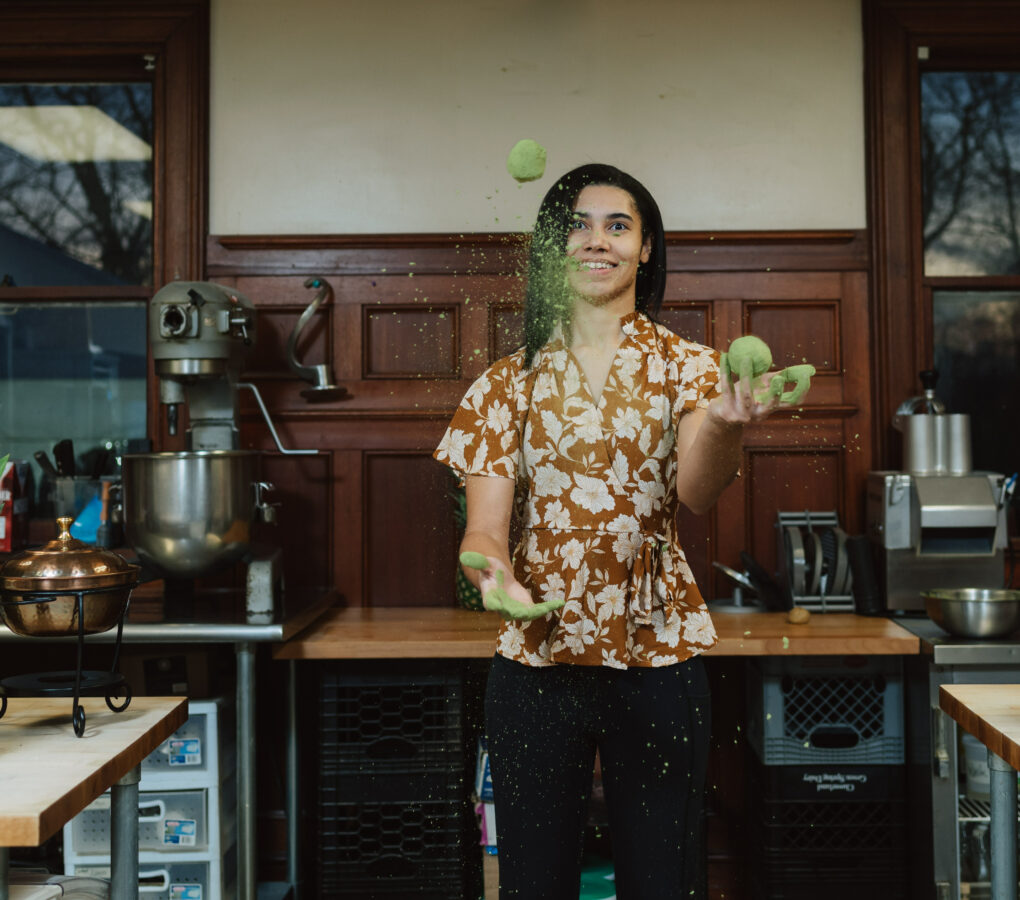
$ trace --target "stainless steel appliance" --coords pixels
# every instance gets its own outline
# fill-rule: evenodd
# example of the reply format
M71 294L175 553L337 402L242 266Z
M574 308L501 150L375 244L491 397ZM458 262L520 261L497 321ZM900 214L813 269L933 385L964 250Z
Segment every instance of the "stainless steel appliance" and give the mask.
M867 534L873 546L876 574L889 611L924 611L924 590L972 587L1002 587L1004 576L1004 549L1007 543L1006 505L1007 499L1005 475L987 472L974 472L958 475L921 475L907 472L883 471L869 473L867 484Z
M251 525L256 516L272 522L275 509L262 496L273 487L257 478L257 452L239 450L238 389L252 391L281 454L313 454L319 451L284 449L256 386L239 381L244 362L255 341L256 321L254 306L241 292L211 282L172 282L156 293L149 304L149 339L170 434L177 433L180 406L187 406L187 451L126 455L123 459L123 512L126 538L146 566L165 576L180 579L201 577L251 556ZM278 552L271 552L259 560L248 559L247 608L252 615L272 615L265 596L274 595L283 578L278 569Z
M938 693L940 684L965 683L977 684L1016 683L1020 669L1020 640L985 641L951 636L925 617L903 617L897 622L921 638L921 656L905 658L907 727L908 797L911 806L910 853L913 896L925 900L955 900L991 897L986 866L981 866L981 834L986 834L990 813L989 801L977 798L967 784L960 761L959 733L954 721L939 709Z

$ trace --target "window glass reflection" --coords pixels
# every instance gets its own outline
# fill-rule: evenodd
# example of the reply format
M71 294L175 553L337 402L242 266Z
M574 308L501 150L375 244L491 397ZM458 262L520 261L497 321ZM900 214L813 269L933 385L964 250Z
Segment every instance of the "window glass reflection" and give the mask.
M151 283L152 251L152 101L150 84L0 84L0 284L11 286L123 284L144 285Z
M931 276L964 276L1020 274L1020 72L925 72L921 77L922 213L925 275Z
M32 462L36 501L46 498L50 487L33 455L41 449L53 460L52 448L59 440L72 439L76 472L89 476L100 464L105 472L115 472L117 456L126 451L129 440L146 438L146 302L79 302L26 305L0 304L0 449L15 458Z
M1011 292L965 292L937 291L933 293L934 361L939 377L936 392L951 413L965 413L971 416L973 468L1010 474L1020 467L1020 377L1020 294Z

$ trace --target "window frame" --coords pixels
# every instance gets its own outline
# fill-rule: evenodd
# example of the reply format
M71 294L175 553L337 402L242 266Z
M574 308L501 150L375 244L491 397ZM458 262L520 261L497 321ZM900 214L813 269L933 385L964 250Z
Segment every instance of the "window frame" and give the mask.
M115 80L152 80L153 89L153 266L151 286L0 287L0 301L36 302L101 299L146 300L161 286L171 280L201 280L204 275L208 213L209 0L132 0L97 4L83 0L8 0L0 5L0 81L84 81L103 77ZM147 348L147 434L160 441L158 391L150 352Z
M988 2L973 3L897 0L863 0L868 206L872 280L872 324L873 354L870 362L875 368L873 409L876 419L874 456L878 469L899 467L898 437L892 426L893 413L902 399L919 393L918 372L932 366L932 294L934 290L1020 290L1020 276L937 277L924 275L921 211L920 80L921 71L1003 67L1020 68L1020 7ZM926 48L927 59L919 59L919 48Z

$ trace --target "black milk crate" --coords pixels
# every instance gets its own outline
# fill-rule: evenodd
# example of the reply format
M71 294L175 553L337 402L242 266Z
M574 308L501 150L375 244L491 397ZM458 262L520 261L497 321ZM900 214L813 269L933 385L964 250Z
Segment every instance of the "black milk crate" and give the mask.
M770 766L753 759L749 768L750 775L752 867L756 874L755 896L772 900L803 900L824 896L829 900L844 897L858 899L864 886L881 898L906 898L907 857L906 776L904 766L799 765L795 766Z
M323 810L327 810L331 805L364 802L387 802L404 801L410 798L433 801L453 802L470 797L474 785L468 782L466 771L450 768L442 771L374 774L370 769L364 773L331 772L323 771L319 773L319 781L317 793L318 801Z
M407 674L366 674L323 666L318 683L319 771L363 774L413 771L418 773L464 767L466 758L466 743L463 725L464 685L460 671L414 672Z
M409 660L384 661L330 661L302 667L305 690L298 698L314 716L317 739L306 750L313 777L306 779L308 808L314 811L314 839L309 841L306 858L321 897L438 900L474 899L481 894L481 860L478 828L471 801L475 747L481 724L481 700L487 665Z
M364 898L404 896L448 900L465 896L470 882L466 849L477 851L477 828L471 841L473 823L469 801L417 800L341 803L320 806L319 827L319 896Z
M768 765L848 763L858 765L901 765L904 761L903 669L898 657L781 657L750 661L747 670L748 739L761 761Z
M788 805L799 803L837 803L875 801L904 801L906 797L906 778L904 766L868 765L861 766L844 764L770 766L753 759L751 763L751 779L755 787L754 799Z
M760 845L766 852L793 853L807 857L816 853L818 860L826 860L833 853L846 851L899 858L904 855L906 844L906 811L904 802L865 801L850 803L829 802L809 803L764 803L755 820Z
M873 897L879 900L908 900L907 867L899 861L877 858L862 852L833 851L824 858L786 852L758 853L750 855L751 895L755 900L858 900L864 897Z

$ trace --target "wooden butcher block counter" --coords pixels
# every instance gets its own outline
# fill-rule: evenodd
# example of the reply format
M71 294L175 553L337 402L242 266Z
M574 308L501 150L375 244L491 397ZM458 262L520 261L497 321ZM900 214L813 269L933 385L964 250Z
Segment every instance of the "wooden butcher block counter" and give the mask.
M966 731L980 740L985 746L1015 769L1020 769L1020 684L954 684L940 686L940 707Z
M83 737L75 737L71 722L71 698L14 698L10 698L0 727L0 847L39 846L102 793L135 767L187 720L187 699L135 697L123 712L112 712L101 698L84 698L80 701L87 715Z
M495 614L452 608L347 607L330 610L301 632L273 650L276 659L395 659L418 658L487 658L493 656L499 620ZM715 656L826 655L910 655L920 653L920 639L886 618L841 613L813 614L807 624L789 624L784 613L713 612L712 616L720 641L708 654Z

